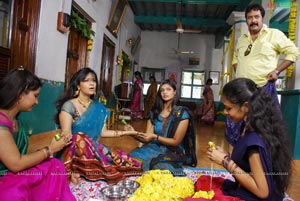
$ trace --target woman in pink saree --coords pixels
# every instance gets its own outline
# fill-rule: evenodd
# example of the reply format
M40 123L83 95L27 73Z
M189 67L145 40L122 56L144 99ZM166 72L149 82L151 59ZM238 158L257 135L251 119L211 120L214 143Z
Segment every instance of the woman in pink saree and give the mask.
M133 94L132 101L130 107L130 108L133 112L133 118L136 118L143 119L144 102L143 91L143 82L141 74L139 71L134 72L136 80L134 83L133 88Z
M7 76L0 81L0 195L1 201L12 200L37 201L39 200L48 201L57 200L66 201L73 201L75 199L70 190L67 180L66 172L63 164L58 159L50 158L54 153L60 151L62 148L70 143L70 139L58 136L52 139L50 145L26 155L28 144L28 136L21 122L16 119L19 112L26 112L31 111L34 106L38 103L38 98L41 88L41 81L35 75L23 68L17 68L7 74Z
M207 124L214 124L215 118L215 112L214 97L213 92L210 86L212 85L212 79L210 78L208 79L207 79L205 87L203 93L203 100L199 107L196 111L196 114L200 121L201 122Z

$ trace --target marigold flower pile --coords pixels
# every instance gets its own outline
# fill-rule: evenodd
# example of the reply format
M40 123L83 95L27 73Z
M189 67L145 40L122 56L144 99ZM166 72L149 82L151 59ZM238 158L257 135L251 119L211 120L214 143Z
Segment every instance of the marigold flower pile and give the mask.
M190 179L186 177L174 177L169 170L150 170L136 180L140 185L140 186L135 192L129 199L129 201L141 201L139 200L148 201L162 201L160 200L169 201L173 201L177 200L181 198L191 197L194 193L194 182Z

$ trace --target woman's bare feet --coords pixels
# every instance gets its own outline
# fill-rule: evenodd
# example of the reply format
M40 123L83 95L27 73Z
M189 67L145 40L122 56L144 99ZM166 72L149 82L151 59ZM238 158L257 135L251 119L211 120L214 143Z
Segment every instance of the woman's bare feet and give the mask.
M72 173L71 176L71 182L76 185L79 183L80 179L80 174L76 173Z

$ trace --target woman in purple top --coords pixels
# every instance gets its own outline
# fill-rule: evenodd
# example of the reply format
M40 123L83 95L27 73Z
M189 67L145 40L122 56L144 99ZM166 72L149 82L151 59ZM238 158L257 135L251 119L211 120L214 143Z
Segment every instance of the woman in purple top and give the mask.
M235 178L235 182L226 179L222 187L224 194L241 198L248 201L257 200L266 200L271 201L282 200L284 197L284 193L287 188L291 169L291 154L288 145L287 130L280 114L272 97L266 92L264 88L258 88L252 80L245 78L238 78L225 85L223 89L222 100L225 106L224 113L235 122L243 121L240 136L235 145L231 156L224 151L221 147L217 146L216 149L208 149L207 154L210 159L218 164L222 164Z

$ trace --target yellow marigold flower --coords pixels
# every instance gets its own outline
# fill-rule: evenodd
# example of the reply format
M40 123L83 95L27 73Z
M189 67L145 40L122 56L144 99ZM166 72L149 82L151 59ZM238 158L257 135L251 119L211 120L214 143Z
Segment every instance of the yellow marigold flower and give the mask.
M216 149L215 144L214 142L210 141L208 143L209 147L211 150L215 150Z
M129 201L141 200L145 201L150 200L150 201L171 200L178 200L178 198L184 198L192 196L194 193L194 185L193 181L186 177L173 177L170 171L166 170L152 170L147 172L142 176L135 180L140 183L140 186L135 192L129 199Z
M209 191L200 191L202 190L198 191L193 195L193 198L200 198L211 199L213 198L215 194L213 190Z

